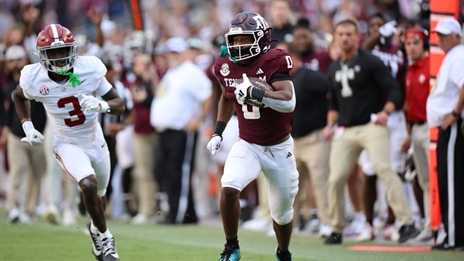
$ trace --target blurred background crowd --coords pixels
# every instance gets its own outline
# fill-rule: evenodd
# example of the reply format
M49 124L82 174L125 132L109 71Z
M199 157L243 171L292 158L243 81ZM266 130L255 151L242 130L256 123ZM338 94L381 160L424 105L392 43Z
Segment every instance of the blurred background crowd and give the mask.
M362 41L368 38L370 27L369 22L374 15L381 18L380 25L396 19L398 28L422 27L429 31L429 0L251 0L155 0L126 1L122 0L93 0L71 1L43 0L7 0L0 3L0 46L1 126L0 145L0 202L12 222L32 223L36 218L44 217L51 223L70 225L76 223L76 215L85 214L76 186L57 166L49 144L43 145L42 159L37 159L27 151L19 157L13 153L17 148L13 146L14 135L20 138L22 130L11 100L11 90L18 85L20 71L25 64L38 62L35 45L37 33L48 24L58 23L70 29L76 39L79 55L94 55L102 59L108 70L107 77L126 101L127 113L122 117L102 115L100 119L112 157L112 179L108 193L111 206L107 214L111 218L124 220L136 224L152 222L170 210L170 202L166 182L153 163L160 148L157 130L150 123L153 112L152 101L161 88L158 84L173 63L172 53L182 53L182 59L191 61L208 76L212 90L207 113L194 125L184 130L197 133L191 184L196 218L183 223L193 223L218 214L219 179L223 160L214 159L206 149L206 143L212 135L220 90L216 79L211 74L210 67L224 42L224 35L232 18L243 10L260 13L273 29L271 35L281 43L298 43L302 27L309 35L300 43L302 47L297 52L305 53L309 49L332 61L338 59L339 52L333 42L334 24L345 19L357 20ZM251 229L263 229L272 234L271 221L259 214L258 206L266 205L258 185L253 182L242 196L242 222L259 221L246 226ZM309 194L297 211L296 224L301 231L317 232L321 223L317 214L314 196L303 188L299 194ZM362 218L362 205L348 201L347 219L353 219L355 224L349 227L351 235L361 234L366 220ZM308 67L325 73L327 69L322 66L324 57L315 63L308 60ZM46 139L51 140L52 127L45 123L41 131L45 133ZM416 203L411 203L417 221L424 217ZM143 30L134 30L139 15L143 24ZM37 108L34 112L46 118L43 108ZM460 22L464 21L464 6L461 5ZM387 211L378 204L375 212ZM363 182L361 174L354 184ZM166 41L174 37L180 41ZM411 189L411 202L415 200ZM134 2L140 5L138 10Z

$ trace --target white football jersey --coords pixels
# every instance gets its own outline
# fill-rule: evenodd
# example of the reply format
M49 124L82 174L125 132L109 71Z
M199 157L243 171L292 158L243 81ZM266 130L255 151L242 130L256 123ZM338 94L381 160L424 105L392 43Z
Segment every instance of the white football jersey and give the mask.
M109 92L112 87L105 77L107 70L101 60L94 56L79 56L74 63L73 72L82 83L73 88L70 81L63 83L58 83L50 79L48 75L48 71L39 63L37 63L25 66L21 72L20 84L26 98L42 102L48 114L50 120L53 125L55 138L65 142L74 143L79 143L92 140L96 137L103 136L102 131L97 119L98 112L86 112L81 108L79 103L78 94L92 95L101 97Z

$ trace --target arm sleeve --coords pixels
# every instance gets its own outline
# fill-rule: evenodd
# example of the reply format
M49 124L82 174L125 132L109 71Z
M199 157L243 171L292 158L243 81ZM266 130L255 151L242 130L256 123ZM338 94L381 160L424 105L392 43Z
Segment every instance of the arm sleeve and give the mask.
M34 99L34 96L30 93L31 87L31 86L27 80L22 76L24 74L22 73L21 72L20 82L19 84L23 91L24 95L27 99L32 100Z
M99 96L101 97L108 93L113 87L107 80L106 77L107 70L106 67L101 60L96 57L92 57L93 60L95 65L94 79L97 81L95 93Z
M103 76L99 81L99 82L98 86L96 90L96 94L101 97L108 93L112 88L112 85L107 81L106 77Z
M375 84L378 84L384 91L387 95L387 101L394 102L396 109L399 109L401 105L402 95L401 90L398 84L395 79L391 75L388 69L380 59L372 55L370 65L371 71L375 81Z
M278 81L280 81L291 80L288 74L289 73L276 72L278 73L273 74L269 82L269 84L273 85L271 84Z

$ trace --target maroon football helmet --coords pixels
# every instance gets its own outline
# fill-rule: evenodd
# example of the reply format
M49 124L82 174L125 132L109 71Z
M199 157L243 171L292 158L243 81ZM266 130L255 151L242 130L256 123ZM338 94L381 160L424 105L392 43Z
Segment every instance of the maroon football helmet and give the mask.
M231 20L228 31L225 35L225 39L230 59L235 62L246 60L268 51L270 48L271 37L270 28L268 24L260 14L252 12L244 12L237 15ZM237 35L252 35L254 39L254 43L250 45L234 45L233 37Z
M36 46L40 59L41 64L48 70L55 73L60 74L62 70L66 72L71 69L76 58L77 48L76 42L73 35L69 29L58 24L49 24L38 34ZM54 59L48 58L47 51L54 49L58 49L61 48L68 48L69 50L67 56ZM57 66L58 62L62 63L60 62L65 61L65 66Z

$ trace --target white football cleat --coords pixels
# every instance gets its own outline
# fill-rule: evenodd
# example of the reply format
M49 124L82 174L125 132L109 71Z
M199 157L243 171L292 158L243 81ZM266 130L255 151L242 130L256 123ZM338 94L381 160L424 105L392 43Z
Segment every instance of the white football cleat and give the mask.
M319 227L318 237L323 238L327 238L332 232L331 226L330 225L326 225L324 224Z
M70 226L76 224L76 220L74 212L70 209L66 209L63 213L63 217L62 224L65 226Z
M12 223L17 223L19 221L20 215L21 214L19 210L20 209L15 208L11 209L8 213L8 221Z
M360 242L365 241L370 241L374 239L375 238L374 231L373 227L368 223L366 222L364 227L360 234L356 237L356 241Z
M60 220L59 212L57 206L53 204L50 204L47 209L46 214L45 212L45 217L46 221L52 224L59 224Z

